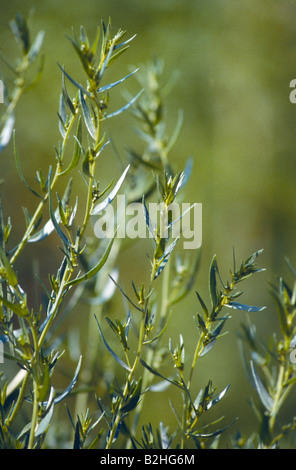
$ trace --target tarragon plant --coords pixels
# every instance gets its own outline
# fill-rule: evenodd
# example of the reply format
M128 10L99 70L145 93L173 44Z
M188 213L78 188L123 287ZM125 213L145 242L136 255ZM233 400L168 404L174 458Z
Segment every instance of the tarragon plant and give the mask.
M156 449L217 448L221 434L231 429L232 421L219 426L220 420L207 421L207 412L222 401L229 387L217 392L211 378L197 390L194 375L202 358L209 353L225 332L225 324L230 320L229 309L257 313L264 308L237 302L243 291L236 290L243 281L261 270L256 264L260 250L238 265L234 259L229 279L225 282L221 278L215 256L209 270L209 306L194 288L200 255L199 248L189 255L177 249L179 239L172 236L174 223L169 205L180 200L192 168L192 159L176 172L171 162L171 153L182 124L182 113L177 114L175 131L168 137L164 110L163 61L157 60L139 70L135 69L111 82L106 81L107 71L129 47L134 37L128 39L122 29L112 36L111 22L101 24L92 43L84 27L80 28L79 36L68 37L77 55L86 79L82 84L65 64L57 64L61 72L61 93L58 102L57 122L61 140L55 144L55 154L46 174L36 171L36 187L29 185L21 168L21 146L15 128L14 110L23 93L37 83L42 67L41 53L44 33L40 32L32 43L27 21L19 13L11 23L12 31L21 46L21 58L14 66L3 55L3 63L15 77L12 89L5 85L4 111L1 117L0 152L12 139L14 157L20 178L37 202L33 214L24 208L26 229L16 246L11 246L11 221L5 217L5 206L0 205L0 324L1 340L5 345L4 360L13 362L19 370L9 382L2 373L0 385L0 448L117 448ZM269 448L279 445L280 440L295 428L295 420L285 426L278 423L279 412L295 381L295 369L291 356L295 335L295 290L280 279L279 288L273 287L272 293L277 305L283 338L265 346L258 340L253 325L244 326L241 341L247 371L260 400L259 405L253 405L261 425L250 438L237 434L232 439L232 447ZM120 192L125 194L127 203L142 202L143 218L150 236L147 262L148 280L121 279L118 270L118 256L124 244L117 234L121 214L116 214L117 227L110 238L94 237L94 220L108 208ZM43 301L38 308L32 308L28 294L20 284L15 262L20 259L27 245L40 243L54 232L59 236L62 259L54 274L49 273L47 284L39 278ZM141 149L127 146L127 161L116 180L103 185L98 179L98 169L103 165L111 142L105 138L109 119L119 119L124 112L130 112L135 119L137 135L142 139ZM58 392L54 386L54 374L63 361L63 351L72 354L73 339L70 330L66 341L58 328L70 317L78 303L84 325L88 323L86 337L81 338L83 354L78 356L74 372L66 389ZM192 357L185 357L185 340L180 329L179 340L167 339L172 311L184 297L191 295L195 298L197 311L190 314L197 341ZM175 388L176 394L167 404L176 424L170 431L165 423L154 420L140 425L148 393L160 393L168 387ZM113 89L134 77L139 79L140 89L136 96L129 97L126 105L114 111L109 111ZM148 208L150 199L161 201L162 213L168 222L166 235L152 218ZM62 421L64 441L56 432L61 402L66 404L67 422ZM75 194L72 175L80 176L86 188L86 195ZM112 311L112 300L116 291L123 298L121 313ZM27 74L40 61L32 81L27 84ZM26 417L25 425L20 426L19 416ZM57 187L65 187L62 194L57 193ZM70 88L76 91L72 98L68 92Z

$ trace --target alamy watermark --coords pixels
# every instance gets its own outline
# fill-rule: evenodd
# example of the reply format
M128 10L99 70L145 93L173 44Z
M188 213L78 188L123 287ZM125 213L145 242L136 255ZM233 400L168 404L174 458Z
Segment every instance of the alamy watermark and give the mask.
M119 238L168 238L169 235L173 238L183 238L183 249L196 249L200 247L202 243L202 203L197 203L193 204L185 203L179 204L174 202L167 206L163 203L151 203L147 204L141 203L134 203L126 204L126 197L123 195L118 195L116 199L116 212L113 205L109 204L107 208L103 210L94 226L94 233L97 238L112 238L117 228L116 236Z

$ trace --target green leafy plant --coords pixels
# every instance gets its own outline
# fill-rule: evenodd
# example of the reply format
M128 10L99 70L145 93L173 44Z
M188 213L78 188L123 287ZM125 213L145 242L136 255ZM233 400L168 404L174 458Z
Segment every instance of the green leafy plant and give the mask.
M5 343L5 361L11 361L19 370L9 383L2 373L0 385L0 448L51 448L68 446L75 449L92 448L180 449L218 447L220 434L231 432L232 422L220 425L222 418L211 421L209 410L220 405L230 386L217 392L211 377L197 392L194 376L201 360L225 334L225 325L230 320L229 309L257 313L264 308L237 302L242 293L238 285L263 270L256 265L259 250L237 266L234 255L229 281L222 281L215 256L209 268L209 306L194 288L200 257L199 248L189 255L178 249L178 238L173 237L174 220L169 205L179 201L191 172L192 160L188 159L184 168L176 172L171 162L171 153L182 125L182 113L178 114L175 129L170 137L166 129L164 96L172 82L162 84L164 63L158 59L109 83L105 81L108 70L129 47L134 37L127 39L122 29L112 36L111 22L102 22L92 43L89 39L86 30L81 26L79 36L68 37L85 74L85 83L80 83L66 67L59 64L62 81L57 123L61 139L55 147L55 158L45 175L40 169L36 174L37 189L29 185L22 171L19 155L21 147L14 129L14 110L22 93L36 83L41 71L40 67L32 83L26 84L26 74L41 54L44 33L40 31L32 45L27 21L19 14L11 24L12 31L21 45L21 57L16 67L3 58L3 62L16 77L11 91L5 86L5 110L1 118L0 150L7 146L12 137L16 167L22 181L37 201L34 214L24 209L26 229L17 246L11 246L11 220L5 221L5 208L0 205L0 323L1 341ZM257 337L253 325L244 326L240 339L247 372L260 401L251 403L259 420L259 427L249 439L237 434L232 441L233 447L273 448L295 428L295 418L290 424L279 425L278 418L283 404L295 382L295 367L290 357L295 341L295 290L281 280L271 291L278 311L282 338L265 347ZM102 215L120 191L124 192L127 203L142 202L144 220L150 235L147 264L148 280L127 279L131 289L127 290L118 272L118 254L125 248L115 229L111 239L94 237L93 216ZM28 294L20 284L15 264L30 243L39 243L53 233L58 234L62 259L55 274L49 273L48 284L38 279L44 302L37 308L32 308ZM105 136L109 119L120 117L126 111L131 112L137 124L136 131L142 142L142 149L127 148L127 160L119 177L102 187L97 175L99 166L104 164L104 155L110 143ZM73 313L81 298L85 301L82 305L84 326L88 322L83 355L77 354L74 372L65 389L58 392L54 386L54 377L61 364L64 350L70 357L78 343L70 330L65 338L58 329ZM185 355L186 340L180 330L178 341L167 337L172 312L183 298L191 294L196 298L197 311L193 321L196 344L192 357ZM140 424L148 393L160 393L168 387L175 388L175 398L166 403L175 420L175 429L171 432L163 422ZM138 78L142 91L128 98L127 104L114 111L109 111L113 89L132 78ZM169 223L164 236L159 222L154 223L148 208L150 199L160 201L163 215ZM61 402L66 403L67 421L61 424L69 430L61 437L50 429L57 429L55 414ZM124 314L117 315L111 307L115 291L122 297ZM75 193L73 174L81 178L86 187L86 197ZM20 426L19 416L26 416L26 425ZM73 99L68 92L69 86L76 91ZM119 212L115 222L121 224ZM62 185L63 195L56 192Z

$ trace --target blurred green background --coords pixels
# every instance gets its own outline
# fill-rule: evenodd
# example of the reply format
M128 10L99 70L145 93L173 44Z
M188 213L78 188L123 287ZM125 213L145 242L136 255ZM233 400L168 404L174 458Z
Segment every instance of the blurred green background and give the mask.
M290 280L284 256L296 264L295 236L296 232L295 187L296 165L296 106L289 101L290 82L296 75L296 1L262 0L258 2L230 0L152 0L148 2L132 0L78 0L8 1L0 0L0 49L8 58L15 57L16 45L7 24L19 10L26 14L35 6L33 29L34 35L41 29L45 31L44 51L46 56L43 76L35 90L23 96L16 112L17 140L23 171L29 182L33 182L35 171L40 167L46 170L54 160L54 147L59 139L57 113L61 82L61 75L57 61L77 78L80 73L76 56L65 34L72 35L72 26L77 34L82 23L92 39L101 20L111 18L114 31L125 28L130 36L138 34L130 49L112 70L118 78L128 73L130 65L139 66L156 56L165 59L167 78L177 70L178 81L167 101L168 130L173 130L179 108L184 111L184 126L172 154L172 163L176 170L182 170L188 156L194 157L193 175L186 189L186 201L203 203L203 242L201 267L194 287L208 300L207 282L209 265L215 252L222 276L226 279L232 266L232 250L234 245L238 262L260 248L265 248L258 263L267 269L245 283L243 302L268 307L264 312L251 316L263 338L268 338L276 327L276 313L268 291L268 283L280 275ZM196 378L198 391L210 377L220 390L231 382L231 388L221 405L228 422L238 415L240 421L232 428L250 432L255 421L246 400L247 393L251 390L243 372L237 345L237 332L247 316L234 310L228 326L229 334L220 340L210 357L202 360ZM26 206L33 212L36 202L18 180L11 143L0 156L1 177L4 181L0 188L6 217L11 214L14 240L18 240L24 229L24 220L20 206ZM37 249L40 256L39 268L42 275L56 270L60 257L55 236L37 246L27 248L18 267L23 284L30 289L29 279L33 271L33 261ZM175 337L182 331L188 356L195 346L196 338L192 338L193 316L197 309L196 297L193 293L176 308L170 334ZM125 146L140 144L131 128L135 121L128 115L114 119L108 128L121 158L125 158ZM135 275L138 280L148 267L146 259L136 247L120 260L121 277L127 285ZM107 159L101 162L102 174L107 177L121 174L117 156L111 150ZM154 415L166 422L161 399L153 402L155 408L148 417L152 421ZM137 81L131 78L126 85L129 92L135 93L140 89ZM296 412L295 401L292 396L286 408L286 416ZM117 103L125 103L120 93L116 91Z

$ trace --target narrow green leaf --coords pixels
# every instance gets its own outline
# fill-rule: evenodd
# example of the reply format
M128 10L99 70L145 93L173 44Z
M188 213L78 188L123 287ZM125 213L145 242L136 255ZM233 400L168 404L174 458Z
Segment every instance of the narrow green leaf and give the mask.
M92 97L92 94L90 93L81 85L66 72L62 66L58 63L57 64L59 68L60 68L63 73L73 85L77 87L80 91L90 97Z
M147 364L143 359L140 359L141 364L150 372L154 375L158 377L160 377L164 380L174 385L183 390L184 390L184 387L177 382L166 377L165 377L160 373Z
M59 127L60 133L63 139L65 138L66 132L65 130L66 120L67 119L65 105L63 94L61 92L60 97L59 110L58 114L59 120Z
M19 175L22 181L27 188L36 196L40 198L42 198L42 196L35 191L26 181L22 172L20 164L19 159L18 153L16 145L15 131L14 130L13 135L14 153L16 165Z
M142 309L139 307L134 303L133 302L124 291L114 279L109 273L108 275L109 277L124 296L131 304L131 305L139 311L143 313L143 309Z
M271 290L271 294L275 301L277 309L280 326L282 331L285 336L290 336L290 327L288 324L287 317L288 319L288 313L285 308L282 302L280 297L277 292Z
M106 209L108 205L112 202L119 190L121 186L122 185L128 171L129 171L130 166L129 164L119 179L114 188L109 194L109 196L102 202L97 204L94 208L91 214L92 215L96 215Z
M35 437L37 437L45 433L46 433L47 430L50 424L50 422L52 418L54 408L54 404L53 402L49 409L45 416L44 416L40 422L37 430L35 434Z
M154 228L152 223L150 217L145 201L145 197L143 195L142 202L144 210L145 219L146 223L147 228L148 226L149 231L151 234L154 240L155 240Z
M68 387L65 389L63 393L56 398L54 400L54 404L60 403L62 400L68 396L74 387L78 379L81 367L82 360L82 356L80 356L74 375L72 380Z
M227 305L226 303L225 306L235 309L241 310L249 312L258 312L263 310L266 308L265 306L261 307L245 305L237 302L230 301Z
M30 48L30 35L27 23L25 19L21 13L17 13L14 20L11 20L10 25L11 28L13 33L18 41L22 44L24 53L27 54Z
M209 318L209 313L207 308L201 297L197 291L196 290L196 294L203 310L205 318Z
M237 420L237 418L233 420L233 422L223 428L209 433L205 433L198 431L191 433L188 434L193 437L197 437L203 439L212 438L222 434L224 432L232 426Z
M105 116L104 115L104 119L107 119L112 118L119 115L123 112L125 111L132 106L142 93L144 91L142 90L133 98L124 106L116 111L109 114Z
M136 73L139 69L137 69L135 70L121 79L117 81L99 88L97 91L98 93L107 91L120 84L130 77Z
M51 190L51 186L49 183L48 190L48 196L49 204L50 216L54 227L56 231L60 237L65 246L71 246L71 244L69 240L60 228L56 218L55 213L53 209L52 202Z
M210 269L209 282L209 286L210 294L213 310L214 310L218 303L217 283L216 276L216 265L217 267L216 255L214 255L214 256L211 263Z
M85 123L88 131L93 140L96 140L96 130L92 121L91 114L84 98L81 90L79 90L79 96L82 109L82 111Z
M111 354L118 364L122 366L125 369L130 372L130 369L126 363L120 359L118 355L114 352L107 342L104 336L98 321L96 315L95 316L95 317L99 330L101 336L106 348Z
M65 104L67 105L73 116L76 114L75 108L70 97L69 96L66 86L65 81L65 75L63 72L62 77L62 92Z
M75 144L73 156L71 161L67 168L61 172L60 171L60 175L64 175L68 173L78 165L80 159L82 148L81 144L82 140L82 128L81 115L79 118L75 140Z

